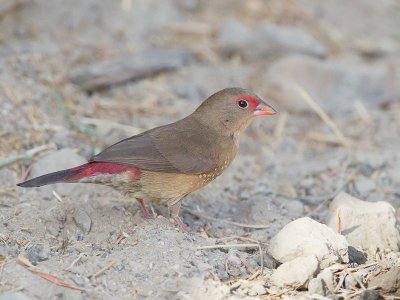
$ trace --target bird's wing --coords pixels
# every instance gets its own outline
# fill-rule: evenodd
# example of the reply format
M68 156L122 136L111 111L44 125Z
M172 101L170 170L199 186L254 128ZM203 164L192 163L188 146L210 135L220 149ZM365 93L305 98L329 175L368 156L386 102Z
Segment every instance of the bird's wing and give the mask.
M102 152L91 158L91 161L98 161L132 165L145 170L172 173L178 173L197 174L209 172L215 168L215 161L211 155L204 155L199 147L204 147L204 140L192 134L183 128L178 126L167 125L159 127L121 141L107 148Z

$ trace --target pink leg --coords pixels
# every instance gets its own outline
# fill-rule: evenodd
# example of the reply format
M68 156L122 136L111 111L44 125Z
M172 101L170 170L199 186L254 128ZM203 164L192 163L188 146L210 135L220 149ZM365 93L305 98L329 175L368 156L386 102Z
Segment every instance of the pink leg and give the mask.
M187 225L184 224L179 215L180 205L181 207L181 201L180 201L170 206L169 207L170 213L173 220L177 223L181 230L185 233L189 233Z
M153 219L153 218L151 214L145 204L143 199L135 199L138 201L143 214L146 219Z

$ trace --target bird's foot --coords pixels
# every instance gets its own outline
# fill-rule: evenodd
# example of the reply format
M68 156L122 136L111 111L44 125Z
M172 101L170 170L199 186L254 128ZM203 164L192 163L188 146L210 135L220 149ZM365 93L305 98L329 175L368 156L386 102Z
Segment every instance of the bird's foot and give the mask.
M173 204L174 205L169 206L171 217L176 224L177 222L177 224L184 233L189 233L189 229L187 225L183 223L183 222L179 215L180 205L181 207L181 201L179 201Z
M183 232L188 234L189 233L189 229L187 225L183 223L183 222L179 215L174 215L176 216L171 215L172 220L177 224L182 231Z
M144 218L149 219L153 219L153 216L152 215L145 204L143 199L137 199L137 200L139 203L141 210L143 214Z

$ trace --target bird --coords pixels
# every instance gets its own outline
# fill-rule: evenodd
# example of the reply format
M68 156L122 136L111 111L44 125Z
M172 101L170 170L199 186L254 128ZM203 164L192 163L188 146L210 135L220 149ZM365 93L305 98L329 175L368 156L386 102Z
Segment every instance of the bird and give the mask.
M151 129L113 144L98 154L93 156L85 164L34 178L18 184L21 187L39 187L45 185L57 183L89 183L100 184L113 187L124 195L138 201L144 217L151 218L145 201L153 202L168 206L170 216L183 232L188 232L188 228L183 222L179 215L182 200L189 194L205 186L224 172L234 159L238 152L240 138L243 132L258 116L275 114L276 110L272 106L252 92L246 89L233 87L221 90L211 95L192 113L186 117L173 123Z

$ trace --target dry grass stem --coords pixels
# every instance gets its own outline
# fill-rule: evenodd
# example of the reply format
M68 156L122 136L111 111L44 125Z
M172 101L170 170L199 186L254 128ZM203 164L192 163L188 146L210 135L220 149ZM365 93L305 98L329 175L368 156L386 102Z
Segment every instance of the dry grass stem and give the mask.
M201 246L197 248L198 250L221 249L238 248L242 248L257 247L260 245L258 244L225 244L223 245L213 245Z
M140 133L142 130L139 128L127 125L121 124L116 122L100 119L94 118L82 117L77 120L79 123L85 126L94 126L99 129L104 128L111 128L120 129L126 132L126 133L134 135Z
M57 285L72 289L78 290L80 291L84 291L84 288L78 286L74 284L69 283L53 275L28 268L28 270L44 279L45 279Z
M338 234L342 235L342 209L340 208L338 208L337 215L337 230Z
M86 253L80 253L80 255L72 262L70 266L65 269L66 271L70 271L73 267L85 254Z
M366 108L362 101L358 100L357 100L354 105L358 113L365 122L369 122L373 119L372 118L370 114Z
M55 148L55 146L51 144L47 144L49 145L44 145L33 148L23 153L17 154L12 155L0 160L0 168L7 166L11 164L20 160L27 160L31 159L37 154L43 151L53 149Z
M101 269L97 272L87 277L90 277L88 278L94 279L99 276L105 272L113 266L115 265L115 261L110 262L108 265L107 265Z
M311 132L307 134L307 138L313 141L314 141L322 143L337 145L342 145L342 141L337 138L337 136L330 134L326 134L318 132Z
M19 255L17 259L19 263L20 263L25 267L31 272L36 275L57 285L77 290L82 291L85 289L81 287L71 283L69 283L53 275L39 271L39 269L30 262L29 259L22 255Z
M36 268L29 260L29 259L22 255L19 255L17 259L19 263L20 263L24 266L30 268Z
M343 146L348 148L350 147L350 143L345 137L336 124L323 110L311 97L301 86L296 83L295 82L294 86L296 90L297 90L301 97L317 114L327 125L333 132L336 136Z
M56 199L60 202L63 202L63 200L59 194L54 190L53 189L52 193Z
M276 139L281 140L284 133L288 118L288 113L286 112L282 112L284 113L281 113L276 126L274 130L274 135Z

